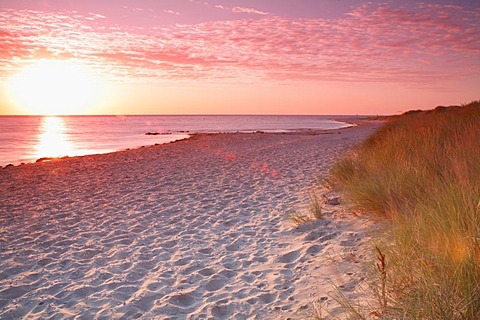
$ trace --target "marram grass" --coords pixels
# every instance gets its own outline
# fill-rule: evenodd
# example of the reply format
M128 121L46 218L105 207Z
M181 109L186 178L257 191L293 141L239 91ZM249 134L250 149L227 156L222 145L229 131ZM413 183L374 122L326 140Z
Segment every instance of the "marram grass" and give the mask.
M322 207L322 203L315 192L311 192L309 196L310 203L309 204L309 210L312 215L315 219L321 219L323 216Z
M440 107L434 110L410 112L391 119L362 145L337 163L331 174L353 206L366 212L386 217L391 223L385 232L382 250L385 256L386 267L386 307L382 313L382 318L423 319L480 319L480 100L461 107Z
M323 202L321 202L314 190L309 193L309 206L308 211L304 210L300 211L296 211L290 214L289 217L292 222L298 226L314 220L323 219L323 213L322 208Z

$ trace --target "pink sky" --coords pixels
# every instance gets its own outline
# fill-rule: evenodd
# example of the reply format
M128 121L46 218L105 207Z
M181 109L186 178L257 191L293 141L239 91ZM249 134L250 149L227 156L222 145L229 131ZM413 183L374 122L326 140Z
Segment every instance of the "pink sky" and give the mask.
M466 103L480 98L480 3L476 1L401 1L371 2L355 0L332 1L312 0L178 0L174 1L146 0L63 1L59 0L3 0L0 4L0 114L28 114L10 98L6 83L25 66L39 59L62 59L78 61L89 66L105 85L101 96L92 107L75 113L120 114L394 114L411 109ZM65 105L65 113L70 113Z

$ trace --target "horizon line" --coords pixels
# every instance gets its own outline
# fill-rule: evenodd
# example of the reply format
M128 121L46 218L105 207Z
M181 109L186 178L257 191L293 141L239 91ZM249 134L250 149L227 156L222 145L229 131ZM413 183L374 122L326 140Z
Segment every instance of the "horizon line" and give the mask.
M197 114L43 114L0 114L0 117L99 117L116 116L120 117L127 116L308 116L324 116L347 117L358 117L385 116L392 115L390 114L245 114L241 113L235 114L202 114Z

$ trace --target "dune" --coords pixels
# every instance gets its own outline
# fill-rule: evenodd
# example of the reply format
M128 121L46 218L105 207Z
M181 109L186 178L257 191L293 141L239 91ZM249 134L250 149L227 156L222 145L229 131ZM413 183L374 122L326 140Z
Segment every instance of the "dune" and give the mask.
M353 145L362 141L378 127L373 122L354 127L322 132L227 134L201 134L178 142L106 154L67 158L52 162L41 162L0 169L0 318L71 318L108 319L112 318L173 319L297 319L305 316L315 308L321 308L325 317L341 317L343 313L332 297L334 283L353 299L360 298L361 260L365 259L371 222L351 214L341 205L324 205L325 218L296 227L286 214L308 204L308 192L318 176L326 174L334 161Z

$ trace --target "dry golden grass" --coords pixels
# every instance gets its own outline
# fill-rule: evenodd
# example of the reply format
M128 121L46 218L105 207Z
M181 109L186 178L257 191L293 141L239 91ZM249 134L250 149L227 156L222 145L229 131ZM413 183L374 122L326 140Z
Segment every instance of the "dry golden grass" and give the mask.
M332 176L355 208L385 217L391 222L391 228L385 232L385 244L380 250L388 262L384 282L387 297L381 302L386 306L382 312L384 318L441 319L480 319L480 100L461 107L440 107L434 110L409 112L393 119L351 154L338 162L332 171Z
M310 216L298 211L294 211L296 212L290 214L289 217L289 218L295 225L299 226L304 224L308 222L313 220L314 219Z
M312 216L316 219L321 219L323 216L322 207L322 203L315 192L311 192L309 196L310 203L309 204L309 210Z
M288 216L291 221L298 226L306 223L312 221L323 218L323 214L322 207L323 203L320 200L314 190L309 193L309 205L308 210L295 211Z

